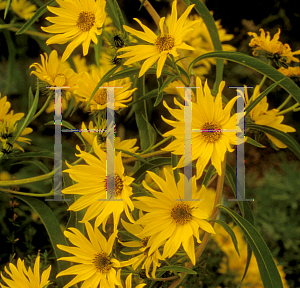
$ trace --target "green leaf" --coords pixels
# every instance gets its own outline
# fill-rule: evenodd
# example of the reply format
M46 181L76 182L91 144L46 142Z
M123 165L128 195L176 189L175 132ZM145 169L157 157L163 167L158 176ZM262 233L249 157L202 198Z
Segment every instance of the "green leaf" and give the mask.
M190 3L189 0L183 0L183 1L187 7L191 4Z
M146 172L150 170L161 166L170 165L171 163L171 159L166 157L159 157L148 161L148 164L144 164L140 166L136 172L130 177L132 177L136 180L134 180L135 183L139 183Z
M133 105L139 102L150 99L156 97L157 97L158 93L158 89L154 89L138 99L138 100L132 102L127 105L128 107Z
M20 161L12 164L10 165L25 164L33 164L39 168L46 174L50 172L48 168L41 162L36 160L32 160L34 161Z
M7 2L4 15L4 20L6 17L11 3L11 0L7 0Z
M267 147L259 143L250 137L248 135L247 138L246 143L248 143L256 147L261 148L265 148Z
M279 81L275 83L274 83L270 86L263 92L252 102L245 108L246 115L244 116L247 116L252 109L269 93L271 91L281 82L283 81L283 79Z
M213 17L208 9L204 3L199 0L189 0L191 4L195 4L195 9L206 25L212 41L215 51L222 51L222 45L220 39L218 30L216 26L215 21ZM216 78L213 89L212 91L213 95L217 95L218 89L223 77L224 61L220 59L216 59ZM191 72L189 68L189 72L188 75L191 75Z
M209 182L214 175L216 174L216 170L214 166L210 164L210 165L207 172L206 172L202 185L205 185L203 186L207 187Z
M12 140L12 142L13 144L27 126L30 124L31 120L34 116L37 109L39 97L39 82L37 79L37 85L36 92L32 106L26 117L24 121L20 120L17 124L17 129L15 134L14 132L14 136ZM28 97L33 97L31 87L29 89L29 94L32 94Z
M141 3L141 4L138 11L140 11L142 7L143 7L145 2L146 2L146 0L142 0Z
M122 13L117 1L115 0L111 0L106 2L107 3L108 13L111 18L112 18L113 22L118 29L123 34L124 34L126 37L127 33L122 26L126 24Z
M210 220L211 222L215 222L222 226L227 233L228 233L231 238L237 253L238 253L239 257L240 255L238 247L238 243L234 232L228 224L223 221L219 220Z
M259 269L261 277L263 283L265 288L283 288L281 277L274 261L271 253L263 239L252 224L236 213L228 208L219 204L217 207L224 210L231 216L234 221L241 229L250 246L254 253Z
M40 152L23 152L25 153L15 155L14 158L18 158L31 157L38 157L49 158L54 159L54 151L42 151Z
M252 128L258 130L262 132L267 133L274 137L283 143L300 159L300 146L298 142L293 139L290 135L284 132L278 130L271 127L261 125L253 124L247 124L247 128Z
M284 75L280 72L274 68L268 65L262 61L246 54L238 52L222 51L224 52L213 52L207 53L198 57L191 62L189 68L189 75L193 66L199 61L203 59L210 58L217 58L229 60L250 68L266 76L275 82L282 80L279 84L282 88L286 90L290 94L291 94L298 103L300 103L300 88L288 77Z
M196 271L189 269L185 267L179 266L165 266L157 269L158 272L163 271L167 271L182 272L187 274L191 274L195 275L198 274Z
M145 101L134 104L135 117L137 125L139 132L141 147L142 151L146 150L154 144L156 139L156 133L154 129L149 122L148 119L147 112L148 114L147 108L146 101ZM142 78L138 78L136 88L137 86L138 90L134 92L134 100L138 100L137 96L141 95L145 95L144 76L140 77Z
M154 108L155 107L162 101L163 97L163 93L161 88L163 85L163 77L159 77L157 80L158 84L158 94L156 100L154 104Z
M15 68L15 64L16 50L13 42L11 36L10 32L4 29L0 30L2 31L5 37L8 49L8 61L7 78L7 82L5 86L4 95L7 95L8 93L13 80L13 73ZM1 19L0 18L0 23L5 24L7 24ZM7 5L11 2L10 1L6 3L8 4Z
M67 256L69 255L67 253L57 248L57 244L68 246L68 244L61 230L60 225L52 210L42 201L32 197L17 195L13 196L23 201L33 209L39 216L48 234L56 259ZM57 261L58 272L62 271L68 268L69 264L63 261ZM58 277L57 281L60 287L62 287L67 284L66 277Z
M16 32L17 35L20 34L24 33L35 21L48 11L47 6L54 6L56 5L56 1L54 0L52 0L45 4L37 10L33 16L24 24L18 32Z

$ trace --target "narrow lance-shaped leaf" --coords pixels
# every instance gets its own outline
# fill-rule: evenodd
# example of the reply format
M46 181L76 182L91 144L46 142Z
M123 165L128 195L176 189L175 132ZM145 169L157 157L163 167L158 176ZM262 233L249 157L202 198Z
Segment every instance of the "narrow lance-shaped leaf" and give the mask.
M247 122L246 127L248 128L252 128L271 135L272 136L279 140L283 143L300 159L300 146L298 142L293 139L290 135L282 131L272 128L272 127L254 124L248 124Z
M35 13L21 28L18 32L16 32L17 35L20 34L24 33L35 21L48 11L47 6L54 6L56 5L56 1L54 0L52 0L50 1L39 8Z
M246 239L254 253L259 269L261 277L263 283L265 288L283 288L283 286L281 278L271 253L263 239L252 224L239 215L235 212L224 206L218 204L218 208L219 208L227 212L231 216L234 221L241 229Z
M204 54L196 58L190 63L189 70L189 75L193 66L199 61L203 59L210 58L217 58L229 60L250 68L266 76L275 82L282 80L279 84L282 88L286 90L299 104L300 102L300 89L291 79L272 67L260 60L251 56L238 52L222 51L224 52L212 52Z
M32 197L17 195L13 196L23 201L33 209L39 216L48 234L56 259L63 257L68 256L65 252L57 248L57 244L68 246L66 239L64 236L59 223L52 210L42 201ZM61 261L57 261L58 271L59 272L68 268L68 263ZM63 277L58 277L57 281L62 288L66 283L67 278Z

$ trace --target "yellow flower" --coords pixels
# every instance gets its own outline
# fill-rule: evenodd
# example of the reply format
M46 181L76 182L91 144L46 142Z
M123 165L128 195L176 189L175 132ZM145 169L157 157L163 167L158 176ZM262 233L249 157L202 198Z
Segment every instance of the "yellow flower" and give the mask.
M132 273L130 273L126 279L125 286L126 284L126 288L132 288L131 282L132 284ZM139 284L134 288L141 288L145 286L147 284Z
M14 136L14 132L16 131L17 126L16 122L20 120L24 115L24 113L18 113L14 114L12 109L8 114L8 112L11 106L10 102L8 101L6 96L2 98L0 92L0 148L1 146L0 155L1 156L4 154L8 154L12 152L12 150L16 148L22 150L24 153L24 149L17 144L16 142L12 143L11 141ZM25 143L30 144L30 139L22 137L32 132L32 128L26 127L22 132L16 141Z
M226 82L221 82L217 96L213 97L206 81L203 91L201 80L198 76L196 80L197 86L202 88L196 88L197 102L192 102L192 118L191 125L192 131L191 135L192 139L192 160L197 160L196 164L197 174L197 179L201 177L203 171L210 159L212 164L216 169L218 174L221 175L221 164L224 159L225 154L227 150L232 152L231 144L236 145L237 141L236 132L220 131L221 130L237 130L237 119L236 114L230 116L231 110L236 100L236 97L229 101L224 110L222 104L222 91ZM174 103L180 107L180 109L173 109L167 106L164 100L164 105L168 110L178 121L167 120L162 116L164 121L175 128L167 132L163 135L166 137L171 135L177 138L161 150L170 151L177 155L183 155L178 162L177 168L184 166L184 141L185 137L184 106L174 98ZM193 129L198 131L193 132Z
M206 53L214 51L214 47L208 30L202 18L197 14L193 14L195 15L190 15L186 22L187 23L195 23L193 27L194 29L185 36L185 42L191 46L195 48L195 50L189 51L183 51L184 55L190 57L187 59L194 59L199 56ZM197 63L197 66L193 67L194 72L199 76L203 75L208 73L210 69L212 64L215 65L217 61L213 58L204 59ZM222 28L220 24L221 20L215 21L215 22L221 42L228 41L232 39L235 36L231 34L226 34L226 30ZM236 48L231 45L227 44L222 44L223 51L236 51Z
M77 211L87 208L86 212L81 222L85 222L96 217L96 221L95 224L97 227L102 223L104 231L107 220L111 213L113 214L114 224L114 230L116 230L118 225L121 213L125 210L127 218L132 222L134 222L128 208L132 211L134 207L130 197L132 194L132 189L130 186L134 179L124 175L124 168L122 163L121 152L115 157L115 191L107 191L106 169L107 167L106 161L107 155L104 151L102 151L97 143L97 139L95 137L93 144L93 149L99 159L92 155L80 150L78 146L76 147L80 152L79 156L89 164L72 166L67 164L70 169L64 170L69 174L72 179L78 183L67 188L62 191L65 194L77 194L82 196L70 206L68 210ZM116 199L122 199L122 201L101 201L101 199L106 199L106 192L108 192L108 196L114 194Z
M120 269L116 274L116 269L121 267L120 262L116 259L111 257L112 249L117 234L117 230L112 234L107 241L101 233L96 227L92 228L91 224L88 221L85 225L89 240L76 228L68 228L71 232L65 230L64 234L75 247L64 246L62 245L57 245L58 248L74 255L70 257L62 257L57 260L61 260L78 263L63 271L58 273L57 277L68 275L77 275L67 284L62 288L68 288L81 281L84 283L82 287L95 287L106 288L108 287L113 288L117 285L121 286L120 275Z
M78 84L79 88L74 91L75 96L81 101L87 103L94 90L104 75L102 69L94 69L91 75L85 72L81 74L78 78ZM102 87L124 87L122 88L116 88L114 91L115 102L114 105L115 111L123 107L127 107L124 103L130 102L132 98L132 94L137 88L131 89L133 90L128 90L132 83L123 83L123 80L115 80L113 81L104 83ZM107 89L105 88L101 89L101 87L94 95L90 103L91 113L95 110L102 110L107 108Z
M58 55L56 50L53 50L49 56L44 52L44 55L40 54L41 60L42 65L38 63L35 63L30 66L30 68L35 68L35 70L30 73L37 76L41 80L49 84L49 86L56 87L71 87L69 88L63 88L62 107L62 111L66 110L68 106L68 102L71 98L71 92L78 88L77 84L77 80L78 74L72 70L67 62L62 62ZM46 108L46 113L54 112L54 100L51 100L47 109Z
M6 8L7 2L8 1L4 1L0 0L0 10L2 10Z
M164 92L169 93L167 94L172 94L180 96L183 101L185 98L185 90L181 88L176 88L179 87L184 87L184 85L180 80L176 80L168 85L164 90ZM192 102L196 102L196 97L193 91L191 91L191 94Z
M27 270L23 261L19 258L17 262L17 267L11 263L9 265L10 272L5 266L5 272L9 275L11 279L5 278L1 272L1 279L9 286L6 286L0 283L1 288L15 288L19 287L26 288L42 288L50 282L48 279L51 271L51 265L40 275L40 256L37 256L35 262L33 272L30 266L28 270Z
M61 6L60 8L47 6L48 10L59 16L55 17L47 17L48 22L55 23L51 26L47 27L41 27L42 30L49 33L58 34L48 39L46 43L47 45L56 43L62 44L72 41L66 48L63 54L62 59L63 63L67 59L76 47L82 44L83 50L83 56L87 55L91 39L96 45L98 42L97 35L101 35L102 31L102 27L104 23L106 15L105 10L106 0L57 0L57 3Z
M184 199L184 175L180 173L180 181L176 184L174 177L165 169L165 181L154 173L149 171L147 172L160 188L161 192L156 191L151 188L143 180L143 186L155 197L149 197L145 196L139 197L135 197L138 201L133 203L135 207L144 211L149 212L135 222L145 227L143 231L137 235L140 238L149 237L147 247L150 247L147 255L150 255L164 243L164 248L162 258L172 257L177 251L181 245L195 266L195 257L194 236L200 244L199 232L199 228L210 233L215 233L213 228L205 219L209 218L213 208L214 199L213 193L208 193L207 189L203 185L200 191L197 187L195 177L192 178L192 189L193 199L201 199L201 201L183 201L185 200L176 201L176 199Z
M278 27L278 31L274 36L272 40L271 39L270 34L271 33L267 32L267 37L264 30L260 29L261 34L259 37L256 33L250 32L248 32L248 35L255 37L250 41L249 46L251 47L255 47L253 54L255 56L259 55L260 50L261 51L266 51L272 54L274 55L272 56L278 55L284 59L288 64L292 61L299 62L299 59L296 58L292 55L296 55L300 54L300 50L293 52L291 50L290 46L287 44L282 45L284 44L282 42L278 41L280 33L280 29Z
M134 18L140 25L145 32L141 32L124 25L124 29L128 32L151 44L152 45L136 45L122 48L117 51L120 52L128 52L117 57L120 58L133 57L127 61L123 64L127 65L147 59L143 64L140 71L139 76L140 77L155 63L158 61L157 66L157 79L161 76L162 69L166 60L169 55L178 56L177 49L181 49L194 50L194 48L184 43L183 40L188 33L193 30L191 28L195 23L195 21L185 25L185 21L194 5L189 6L179 19L177 19L177 0L174 0L172 6L172 11L170 19L170 23L168 33L165 33L163 28L165 17L161 18L159 24L160 32L160 36L156 36L148 27L142 24L140 20Z
M149 273L151 265L153 265L153 268L151 274L154 279L155 277L157 267L161 267L160 266L159 260L162 260L161 254L157 248L152 254L149 254L149 247L147 247L148 241L150 237L141 237L137 234L142 233L143 227L137 224L130 224L126 222L121 219L122 225L128 232L137 237L140 238L140 241L133 241L123 242L119 241L123 246L127 247L140 248L140 249L136 251L126 252L121 252L122 254L129 255L133 255L140 254L127 261L126 260L127 265L132 265L132 267L135 271L139 267L141 263L143 263L141 268L145 270L147 278L150 278Z
M289 132L295 132L296 130L292 127L281 123L284 119L284 115L276 116L279 111L278 109L267 110L269 105L267 102L267 97L264 97L249 113L251 118L257 125L261 125L268 126L286 133ZM260 95L258 84L254 91L251 100L249 102L247 89L245 89L245 102L246 100L245 106L247 106L253 101ZM267 133L265 133L268 138L279 148L286 148L287 146L273 136Z
M88 131L90 132L81 132L81 134L86 141L91 145L93 145L93 141L95 137L97 137L97 141L100 146L101 149L106 149L106 141L107 133L106 131L98 132L92 132ZM139 148L133 146L137 143L137 139L130 139L121 141L121 137L115 137L114 142L114 148L124 150L133 153ZM106 120L102 120L102 122L100 125L99 130L104 130L108 127L107 126ZM97 126L94 127L92 121L90 121L88 130L96 130ZM84 122L82 122L82 126L81 129L83 129L87 130L87 128ZM128 154L122 153L122 157L132 157ZM116 151L116 155L118 153L117 149Z
M36 6L25 0L12 0L11 4L10 6L15 13L20 17L26 20L30 19L35 13L35 12L37 8Z

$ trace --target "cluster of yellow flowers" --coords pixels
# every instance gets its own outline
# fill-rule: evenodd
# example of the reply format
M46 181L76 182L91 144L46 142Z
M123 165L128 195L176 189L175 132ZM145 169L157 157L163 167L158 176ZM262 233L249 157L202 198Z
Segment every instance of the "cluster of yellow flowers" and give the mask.
M231 111L238 97L233 98L225 105L222 100L225 84L224 80L220 83L217 94L213 95L206 80L202 86L203 75L208 73L215 60L204 60L199 67L194 67L196 88L192 93L191 105L192 109L191 121L192 159L196 165L196 175L192 177L192 198L198 201L187 201L184 194L186 177L180 173L177 181L174 173L164 169L162 178L149 170L146 175L154 182L150 184L144 180L140 186L134 183L135 179L127 174L124 167L125 158L137 152L136 139L122 140L117 136L114 141L116 152L114 159L114 192L108 189L106 141L108 125L103 113L107 107L107 89L100 89L91 97L98 84L109 69L109 65L98 65L88 66L85 59L77 55L72 57L76 71L73 70L67 60L78 46L82 45L84 57L88 54L91 41L96 45L107 24L104 0L56 0L60 7L48 7L48 10L58 16L45 18L54 25L42 27L43 31L55 34L46 41L47 45L68 43L61 59L55 49L49 55L41 53L41 64L35 63L30 66L31 72L48 86L64 88L63 111L68 107L68 101L73 95L76 101L88 105L91 112L98 115L98 122L82 123L82 129L101 130L97 132L82 132L81 135L92 148L94 155L82 150L77 146L79 153L75 155L87 164L72 165L67 163L69 169L65 170L75 184L63 189L64 194L81 195L75 202L70 205L68 210L85 212L80 222L85 224L87 237L77 229L72 227L63 233L75 247L58 245L58 248L73 255L57 259L76 263L56 276L77 275L64 288L83 282L82 287L124 287L121 280L121 269L131 265L133 270L144 269L147 277L156 278L156 272L162 261L166 261L177 253L181 246L193 265L196 265L195 242L201 243L200 236L203 231L212 234L216 233L210 221L215 205L215 193L212 189L197 185L197 181L203 174L207 165L211 163L218 175L222 175L222 166L227 152L233 152L237 141L237 114ZM134 65L139 68L138 77L145 75L150 68L155 65L157 79L162 76L168 59L174 63L174 57L180 57L179 49L186 50L184 56L194 58L214 50L206 25L201 18L195 15L188 17L194 5L190 5L178 19L177 12L177 0L173 0L171 16L158 20L159 36L142 23L139 19L133 18L141 27L143 32L124 25L124 30L140 41L125 45L122 37L111 37L118 39L115 43L116 55L112 61L114 65L119 65L126 58L124 65ZM162 135L166 138L173 137L173 141L161 150L180 156L179 161L174 169L185 167L185 121L184 90L176 87L185 86L181 78L165 87L165 93L178 95L179 98L174 97L174 104L179 108L173 109L163 100L163 105L173 117L172 121L161 115L163 121L173 128ZM261 29L261 37L254 33L249 33L253 38L249 45L255 48L253 53L256 57L263 50L269 59L274 59L285 66L279 70L287 76L300 76L299 67L285 67L290 61L300 62L295 57L300 51L292 52L288 44L283 45L279 40L280 29L273 39ZM50 267L39 276L39 256L32 271L26 269L23 262L18 258L17 268L12 264L5 270L12 280L2 276L3 281L11 287L21 287L25 281L28 287L42 288L49 283ZM23 150L18 144L10 142L16 130L16 124L25 114L9 112L10 104L5 97L0 96L0 140L3 154L9 154L15 147ZM282 124L284 116L278 115L279 109L268 110L267 98L265 97L249 113L250 121L277 129L286 133L296 131L292 127ZM116 111L127 106L137 88L130 89L133 83L123 79L103 83L103 87L123 87L116 90L114 106ZM122 251L124 255L136 255L124 262L111 252L116 241L125 247L135 248L131 252ZM228 35L217 20L216 24L221 42L231 40L234 35ZM257 86L249 100L247 89L245 91L246 107L261 95ZM135 240L125 242L118 234L121 226ZM279 149L287 146L270 134L265 134ZM135 185L148 196L134 197L133 189ZM26 19L32 18L33 8L31 5L22 16ZM113 223L108 239L103 236L108 225ZM223 49L227 51L236 51L231 45L223 44ZM132 274L125 281L126 288L131 288ZM20 136L28 135L33 129L25 128ZM19 137L16 141L30 143L30 139ZM116 201L105 201L107 196L114 196ZM138 284L135 288L141 288L147 284ZM51 103L46 112L53 111ZM12 0L12 5L22 1ZM99 231L101 224L103 233ZM105 36L110 35L106 30ZM90 221L94 221L93 227Z

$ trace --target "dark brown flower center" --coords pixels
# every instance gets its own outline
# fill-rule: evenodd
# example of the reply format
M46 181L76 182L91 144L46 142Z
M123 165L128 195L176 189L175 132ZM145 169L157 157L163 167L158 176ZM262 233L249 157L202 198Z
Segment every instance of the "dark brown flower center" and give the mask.
M123 182L121 178L116 173L115 178L115 197L121 195L123 190ZM105 181L104 179L106 187L106 192L107 190L107 178ZM109 176L108 175L109 179L108 181L112 181L113 179L113 178ZM110 195L111 194L114 194L110 192L112 191L108 191Z
M100 89L98 89L96 93L95 93L93 98L97 104L103 105L107 103L107 90L106 88L102 89L104 88Z
M155 41L155 43L154 43L160 53L164 51L168 51L172 49L174 46L174 38L168 34L167 35L160 37L159 35Z
M183 225L190 221L192 218L192 214L191 216L192 209L188 204L181 202L178 203L177 202L173 208L172 208L171 212L171 216L176 223L176 224Z
M93 260L94 261L92 261L96 268L100 273L108 273L111 268L113 264L111 263L110 258L106 253L102 252L96 254Z
M201 129L202 131L202 135L205 141L208 142L212 143L218 140L221 136L221 127L217 122L213 121L209 122L207 122L203 125Z
M95 22L95 17L94 13L86 11L84 11L80 13L77 21L77 25L81 30L86 32L90 30L93 26Z

